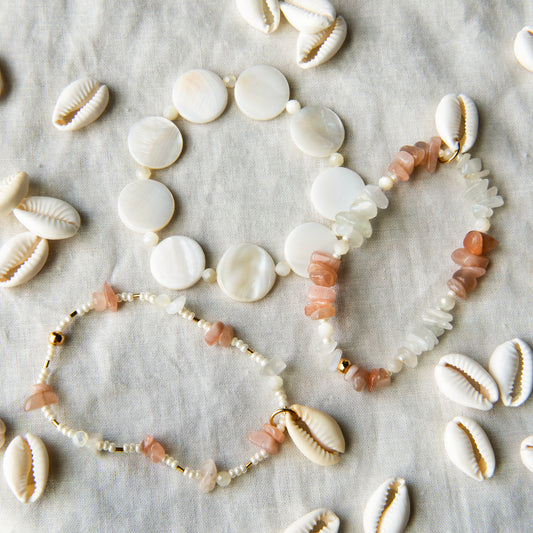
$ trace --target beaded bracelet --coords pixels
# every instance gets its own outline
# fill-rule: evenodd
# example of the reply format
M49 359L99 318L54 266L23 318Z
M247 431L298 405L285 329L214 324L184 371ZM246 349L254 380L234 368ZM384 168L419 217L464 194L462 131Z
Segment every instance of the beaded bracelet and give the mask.
M32 386L33 394L25 400L24 411L40 409L45 418L63 435L70 439L76 447L87 447L97 451L144 454L155 463L162 463L191 479L198 479L201 492L210 492L217 485L224 487L229 485L232 479L240 476L256 465L278 452L279 445L285 440L285 428L297 447L307 458L318 464L326 466L336 464L345 449L344 437L338 425L334 419L321 411L297 404L289 406L283 380L279 375L287 367L279 357L268 359L251 348L242 340L234 336L233 328L218 321L212 324L196 317L194 313L185 307L186 298L182 295L173 301L165 294L157 296L148 292L115 294L111 286L105 282L103 292L95 292L90 300L66 316L49 336L47 355L36 384ZM182 466L178 460L165 452L164 447L149 434L140 442L129 442L119 445L99 435L90 436L86 431L74 428L60 422L50 406L58 402L58 396L48 382L51 374L50 365L56 355L56 349L65 342L65 330L75 319L93 311L117 311L121 302L132 302L137 300L151 303L166 310L168 315L176 315L195 324L205 332L205 341L209 346L218 345L225 348L232 347L246 355L260 367L261 374L267 378L276 402L276 408L260 431L253 431L248 434L248 440L259 447L260 451L254 454L246 461L226 471L218 471L214 461L210 459L206 460L199 469Z

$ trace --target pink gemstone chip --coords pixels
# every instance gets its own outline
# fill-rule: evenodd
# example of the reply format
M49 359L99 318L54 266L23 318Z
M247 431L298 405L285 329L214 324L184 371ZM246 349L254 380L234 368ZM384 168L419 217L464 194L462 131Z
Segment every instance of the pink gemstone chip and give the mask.
M414 167L418 166L424 163L426 156L426 149L420 146L416 146L406 145L399 150L409 153L413 157L414 161Z
M92 296L93 306L94 310L99 312L104 311L107 307L107 301L104 292L98 291L99 292L94 292Z
M113 289L109 283L105 281L104 286L104 292L107 304L107 306L111 311L116 312L118 309L118 299Z
M327 305L329 306L322 307L313 312L309 317L313 320L319 320L333 317L335 314L335 308L331 305Z
M316 251L311 254L310 263L319 263L326 264L337 272L340 266L340 259L326 253L318 251Z
M336 290L330 287L325 287L317 285L313 285L309 287L307 296L309 301L314 302L319 301L323 301L334 302L336 298Z
M431 137L429 145L428 156L426 166L426 168L429 173L433 173L435 172L438 160L440 149L442 142L441 137Z
M161 462L165 455L165 451L163 447L155 440L153 436L147 435L144 439L141 445L142 452L155 463Z
M24 407L24 411L28 412L32 410L39 409L45 406L58 403L58 396L54 393L51 385L43 383L38 383L32 386L33 394L25 400Z
M395 158L388 167L388 171L394 176L396 176L398 180L403 181L409 181L409 175L402 164Z
M406 151L400 150L396 155L394 159L403 166L405 170L409 175L413 172L415 161L413 155Z
M337 277L337 273L335 269L326 264L322 263L314 262L309 265L308 269L309 276L312 282L317 285L327 287L331 287L336 283Z
M279 446L277 441L275 440L273 436L269 434L264 431L254 431L247 434L247 439L254 444L262 449L266 450L270 455L274 455L278 453Z
M285 439L285 433L283 432L275 426L272 425L268 423L264 423L263 430L270 435L279 443L283 443Z
M489 258L479 255L475 255L470 252L465 248L460 248L455 250L451 255L452 260L457 264L461 266L468 267L478 267L486 269L489 263Z
M217 321L212 325L206 333L205 338L206 343L210 346L214 345L218 340L220 336L224 329L224 323Z
M224 325L224 327L219 337L218 338L218 344L223 347L227 347L231 346L232 341L234 337L234 330L232 326L230 325Z

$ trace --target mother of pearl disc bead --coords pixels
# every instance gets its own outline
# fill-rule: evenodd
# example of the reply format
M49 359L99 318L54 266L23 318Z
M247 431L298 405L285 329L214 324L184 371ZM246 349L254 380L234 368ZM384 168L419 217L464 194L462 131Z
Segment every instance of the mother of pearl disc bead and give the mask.
M152 251L150 259L150 267L152 274L158 283L167 288L177 290L185 289L195 284L200 279L205 268L205 258L203 250L197 242L185 236L172 236L159 243Z
M286 239L284 250L286 261L288 262L295 273L303 277L309 278L307 270L310 260L311 254L316 251L324 252L329 254L333 254L337 239L334 233L328 228L321 224L312 222L303 224L293 229Z
M362 191L364 187L364 183L361 177L355 172L347 168L341 167L333 167L325 170L320 173L313 183L311 190L311 201L318 212L324 217L331 220L335 220L336 215L341 212L349 211L352 204L355 199Z
M164 168L170 165L178 158L181 153L183 145L183 141L181 133L175 124L163 117L151 116L140 120L132 126L128 135L128 148L131 155L138 164L153 169L159 169Z
M121 191L118 201L118 212L121 220L130 230L142 233L158 231L167 225L173 216L175 206L174 199L169 189L162 183L150 180L138 180L129 184Z
M293 141L300 150L309 155L315 157L327 157L336 152L342 145L344 141L345 133L344 127L341 120L338 115L328 108L323 106L307 106L291 117L290 127L290 131Z
M257 65L249 68L241 73L236 82L234 92L235 100L241 112L250 118L257 120L270 120L276 117L284 110L289 98L289 85L284 75L274 67L265 65Z
M219 117L226 107L228 98L227 88L221 78L216 74L210 71L201 69L197 69L186 72L174 83L172 94L173 103L181 116L190 122L199 123L207 123L212 121Z
M242 302L253 302L261 299L269 293L276 279L275 264L270 255L262 248L256 245L243 243L232 246L224 253L217 266L217 282L224 293L234 300Z

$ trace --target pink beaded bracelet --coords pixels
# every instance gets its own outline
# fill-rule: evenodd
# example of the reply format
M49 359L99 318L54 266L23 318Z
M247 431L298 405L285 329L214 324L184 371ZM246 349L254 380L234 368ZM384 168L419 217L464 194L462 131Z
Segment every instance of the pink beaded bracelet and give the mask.
M296 404L289 406L282 378L278 375L287 367L279 357L268 359L252 349L242 340L234 336L233 328L218 321L212 324L196 317L194 313L185 307L186 300L183 295L173 301L165 294L156 296L147 292L116 294L109 284L105 282L103 291L94 293L91 299L66 316L49 335L47 355L36 384L32 386L33 394L25 400L24 411L40 409L45 418L62 434L71 440L76 447L100 451L144 454L155 463L162 463L191 479L198 479L201 492L209 492L218 485L223 487L229 485L233 478L240 476L256 465L278 452L279 445L285 440L285 428L299 450L311 461L326 466L336 464L345 449L344 437L338 425L332 417L318 410ZM50 366L55 357L57 348L65 342L65 329L76 318L93 311L118 311L120 302L132 302L137 300L148 302L166 310L166 314L178 316L196 324L205 334L205 341L209 346L218 345L225 348L233 348L249 356L252 361L259 365L261 374L266 378L274 394L276 404L275 409L261 431L253 431L248 434L248 440L259 447L260 451L241 464L227 470L218 471L213 459L205 460L200 469L181 466L179 460L166 453L162 445L152 435L148 435L140 442L129 442L119 445L99 435L89 435L85 430L73 428L59 421L51 406L58 403L58 397L49 381L51 375Z

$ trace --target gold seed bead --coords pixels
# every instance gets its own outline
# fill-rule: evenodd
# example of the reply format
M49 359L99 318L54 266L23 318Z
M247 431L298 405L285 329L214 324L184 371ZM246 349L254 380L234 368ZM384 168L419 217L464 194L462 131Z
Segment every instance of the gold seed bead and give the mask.
M351 363L349 360L345 359L341 359L337 367L337 371L338 371L343 374L345 374L351 365Z
M49 344L53 345L54 346L62 345L64 343L65 337L63 333L56 331L54 331L49 334L48 340Z

